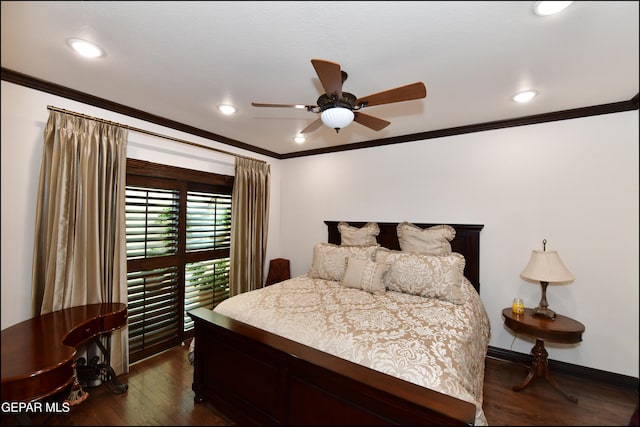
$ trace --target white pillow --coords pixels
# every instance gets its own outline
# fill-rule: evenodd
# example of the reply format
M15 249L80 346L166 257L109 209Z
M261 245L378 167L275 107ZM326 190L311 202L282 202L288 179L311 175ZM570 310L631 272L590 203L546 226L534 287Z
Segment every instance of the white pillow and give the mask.
M346 270L341 284L346 287L360 289L376 294L380 294L385 292L385 285L383 281L383 275L389 270L389 265L385 263L380 263L372 261L355 258L348 258Z
M380 232L378 224L374 222L369 222L360 228L354 227L343 221L338 224L338 229L341 236L341 245L350 246L354 245L363 246L378 245L376 237Z
M460 254L455 252L448 256L440 256L394 251L381 249L376 252L376 261L390 264L389 270L383 279L386 287L389 290L427 297L436 298L459 305L464 303L464 294L462 289L464 277L465 258Z
M313 278L336 281L342 281L346 268L347 258L353 257L354 258L373 261L378 246L343 246L327 243L319 243L314 246L312 265L308 275Z
M401 250L405 252L413 252L425 254L447 256L452 253L450 242L455 236L456 232L454 228L448 225L438 225L423 229L410 223L405 221L397 225L397 234Z

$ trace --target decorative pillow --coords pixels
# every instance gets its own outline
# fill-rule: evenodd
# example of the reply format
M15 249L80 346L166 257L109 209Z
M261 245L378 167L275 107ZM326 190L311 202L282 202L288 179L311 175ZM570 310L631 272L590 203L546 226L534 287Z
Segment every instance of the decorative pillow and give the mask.
M386 287L389 290L427 297L433 297L459 305L464 302L464 294L462 288L464 276L465 259L461 254L453 252L450 256L438 256L423 254L394 251L380 249L376 254L375 261L391 264L389 270L383 279Z
M341 245L348 246L359 245L363 246L378 245L376 237L380 232L378 224L374 222L370 222L359 228L351 226L345 222L339 222L338 227L341 237Z
M383 281L383 276L389 269L389 264L354 258L348 258L346 270L341 284L346 287L360 289L376 294L380 294L385 292L385 285Z
M347 258L353 257L354 258L373 261L378 246L343 246L327 243L319 243L314 246L312 265L308 275L312 278L316 278L335 281L342 281L346 268L346 264Z
M452 253L450 242L455 236L456 232L454 228L448 225L438 225L424 229L405 221L397 225L397 234L401 250L405 252L413 252L425 254L447 256Z

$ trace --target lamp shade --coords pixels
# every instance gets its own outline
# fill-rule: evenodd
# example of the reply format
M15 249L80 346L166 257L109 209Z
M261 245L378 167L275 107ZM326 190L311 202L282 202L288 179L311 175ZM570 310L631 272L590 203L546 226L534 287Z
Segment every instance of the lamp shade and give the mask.
M339 129L343 128L347 126L353 121L354 117L354 113L350 109L341 107L334 107L324 110L321 114L321 119L324 124L330 128Z
M529 262L522 272L520 277L530 280L544 282L566 282L573 281L575 278L571 272L565 267L556 250L533 250Z

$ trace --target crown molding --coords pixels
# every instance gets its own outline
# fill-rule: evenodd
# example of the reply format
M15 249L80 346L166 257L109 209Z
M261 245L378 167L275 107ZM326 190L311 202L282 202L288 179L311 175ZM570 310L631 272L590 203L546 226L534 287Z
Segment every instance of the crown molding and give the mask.
M163 126L232 146L270 157L279 158L279 154L274 152L223 136L178 122L118 103L63 86L29 76L3 67L1 70L1 80L9 82L90 105Z
M629 100L612 103L535 115L437 130L400 136L373 140L319 149L307 150L281 154L232 139L124 105L56 84L2 67L1 72L1 80L27 87L87 104L184 132L277 159L286 159L351 150L369 148L478 132L571 119L635 110L639 109L638 94Z

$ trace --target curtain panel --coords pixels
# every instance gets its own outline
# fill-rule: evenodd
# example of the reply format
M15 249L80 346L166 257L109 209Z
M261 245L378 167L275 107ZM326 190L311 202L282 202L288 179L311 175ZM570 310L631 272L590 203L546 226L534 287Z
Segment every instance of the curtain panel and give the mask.
M32 310L34 316L74 306L105 302L127 302L125 224L126 149L127 129L109 124L51 110L44 132L44 142L37 203L32 279ZM128 331L126 326L112 333L110 361L116 375L128 371Z
M266 256L266 247L268 234L270 181L270 165L264 162L246 158L236 157L234 185L232 196L231 253L229 285L231 296L259 288L263 286L264 267Z

